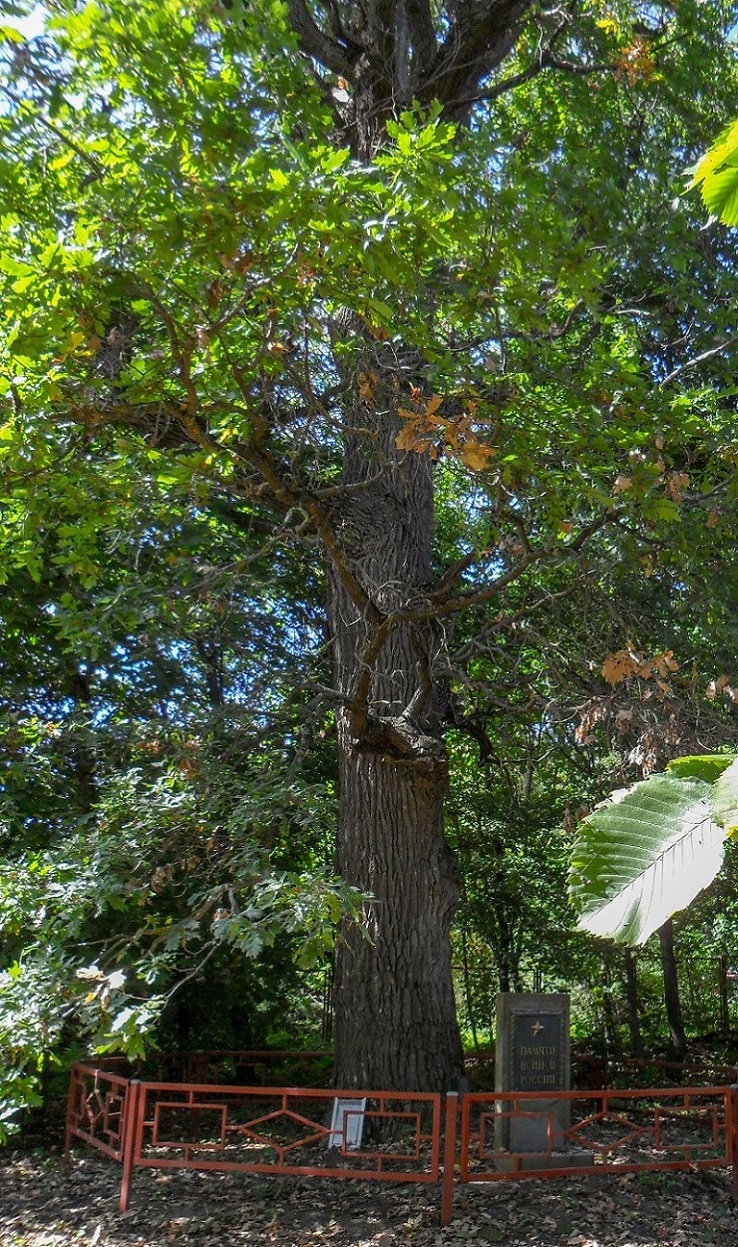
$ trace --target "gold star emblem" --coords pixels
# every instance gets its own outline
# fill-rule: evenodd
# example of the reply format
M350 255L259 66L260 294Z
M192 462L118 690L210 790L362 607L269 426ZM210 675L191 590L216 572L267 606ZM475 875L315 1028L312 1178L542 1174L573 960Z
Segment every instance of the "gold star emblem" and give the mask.
M532 1026L532 1032L536 1038L545 1028L538 1019Z

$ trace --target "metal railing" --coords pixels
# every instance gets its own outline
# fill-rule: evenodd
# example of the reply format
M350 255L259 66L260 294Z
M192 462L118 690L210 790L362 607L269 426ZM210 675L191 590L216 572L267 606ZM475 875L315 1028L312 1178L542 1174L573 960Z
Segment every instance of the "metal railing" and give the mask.
M738 1199L738 1086L713 1087L471 1093L461 1097L457 1118L458 1144L453 1151L458 1158L458 1180L460 1184L637 1172L732 1167L734 1201ZM442 1225L452 1220L455 1178L447 1167L444 1172ZM524 1130L532 1126L535 1150L510 1150L511 1127Z
M67 1125L65 1153L68 1157L71 1138L75 1137L96 1148L117 1161L122 1162L125 1154L126 1131L129 1124L131 1080L119 1074L97 1067L75 1064L71 1071L67 1108Z
M329 1178L355 1178L399 1182L436 1183L440 1177L441 1095L430 1093L393 1091L247 1087L203 1083L155 1082L132 1079L121 1090L125 1080L81 1063L73 1068L67 1120L66 1153L77 1137L123 1163L120 1209L127 1209L133 1173L136 1168L212 1170L305 1175ZM107 1122L114 1103L117 1108L114 1140ZM335 1103L345 1106L338 1125L332 1118Z
M454 1195L459 1184L724 1167L732 1168L733 1198L738 1203L738 1086L522 1092L476 1092L458 1096L405 1091L223 1085L213 1082L151 1081L125 1077L119 1064L108 1069L82 1062L72 1068L67 1113L66 1156L76 1138L122 1164L120 1210L127 1209L135 1168L235 1171L434 1184L441 1178L441 1225L452 1221ZM535 1150L521 1150L519 1132L532 1129Z

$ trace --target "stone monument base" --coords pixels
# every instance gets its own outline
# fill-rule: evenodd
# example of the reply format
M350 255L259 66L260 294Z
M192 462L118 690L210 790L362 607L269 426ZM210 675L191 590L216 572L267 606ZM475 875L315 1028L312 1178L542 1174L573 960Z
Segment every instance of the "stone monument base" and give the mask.
M594 1158L593 1153L582 1149L575 1149L565 1152L554 1152L549 1155L533 1154L508 1155L496 1153L493 1158L495 1170L504 1174L518 1170L525 1171L587 1167L594 1164Z

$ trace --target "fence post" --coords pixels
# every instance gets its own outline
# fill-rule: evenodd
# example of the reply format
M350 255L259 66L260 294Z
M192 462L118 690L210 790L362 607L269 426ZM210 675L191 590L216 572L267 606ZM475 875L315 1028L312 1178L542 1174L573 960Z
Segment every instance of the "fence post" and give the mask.
M140 1081L132 1079L129 1083L126 1098L126 1107L123 1137L123 1153L122 1157L123 1169L120 1194L119 1207L121 1212L125 1212L128 1207L138 1133L139 1118L142 1114L145 1098Z
M458 1102L458 1094L455 1090L447 1093L445 1118L443 1176L441 1214L441 1225L446 1226L451 1222L453 1215L453 1206L457 1144Z
M729 1130L730 1134L729 1141L729 1152L732 1169L732 1201L738 1205L738 1082L730 1085L729 1096Z

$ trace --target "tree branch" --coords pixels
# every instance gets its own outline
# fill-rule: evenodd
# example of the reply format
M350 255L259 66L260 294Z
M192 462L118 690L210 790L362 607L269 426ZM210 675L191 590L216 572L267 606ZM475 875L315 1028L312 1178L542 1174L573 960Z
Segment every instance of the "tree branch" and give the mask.
M514 45L522 26L523 18L531 6L532 0L493 0L489 4L479 6L466 4L460 6L420 93L422 102L427 103L433 98L439 98L448 112L456 112L460 106L455 101L461 99L501 62Z
M309 56L314 58L339 75L350 78L352 70L352 60L349 54L334 40L328 37L317 24L309 12L304 0L288 0L288 10L291 23L300 40L301 50Z
M459 107L468 107L475 103L491 101L527 82L546 69L554 69L581 76L615 71L616 66L609 62L586 64L562 60L555 57L545 50L527 69L505 79L486 90L467 97L451 101L448 107L452 109Z
M409 27L411 45L419 62L419 72L418 76L422 76L434 62L437 52L436 34L429 0L407 0L406 10Z
M718 346L708 350L678 366L659 383L659 388L663 388L681 375L686 371L720 354L732 345L733 340L729 339Z

